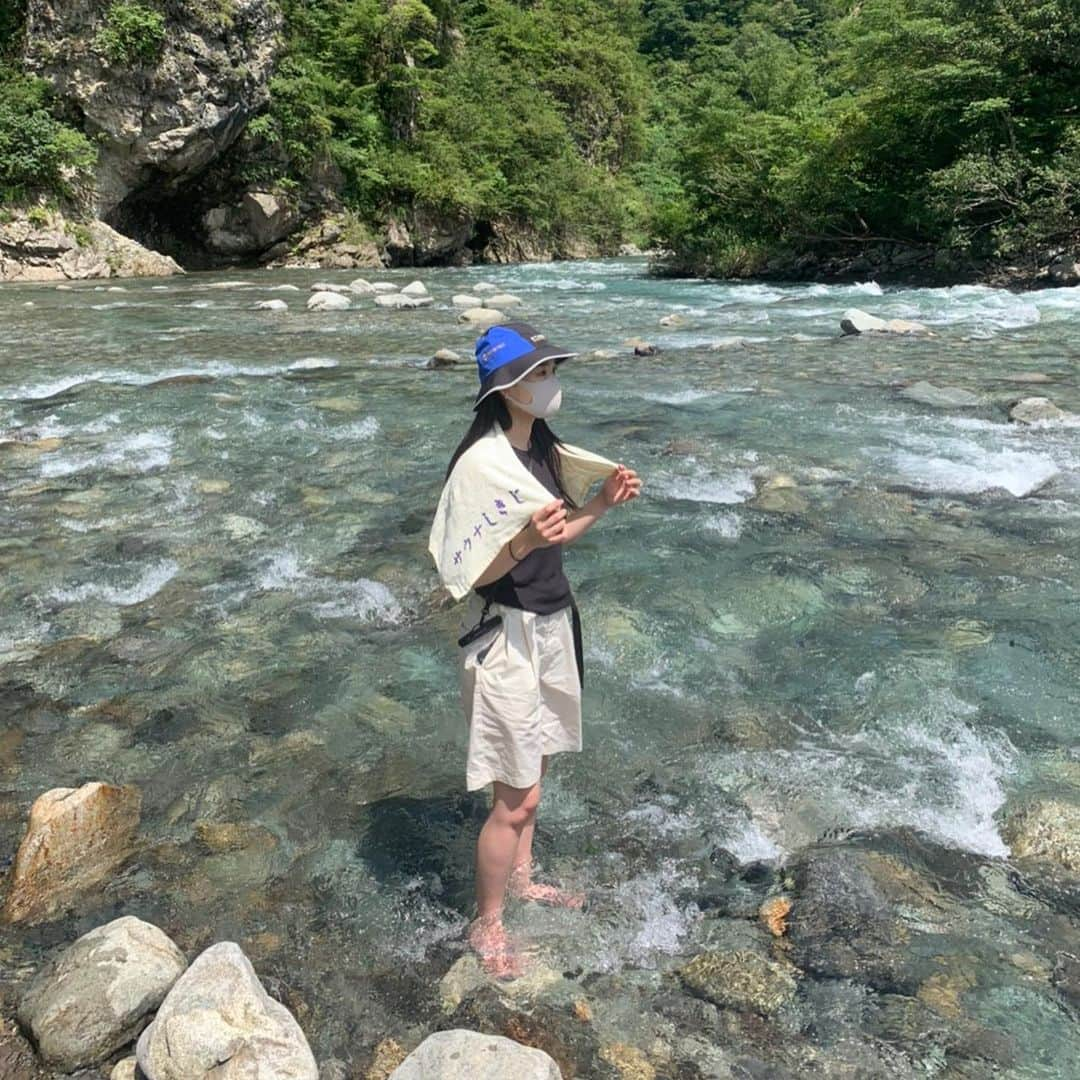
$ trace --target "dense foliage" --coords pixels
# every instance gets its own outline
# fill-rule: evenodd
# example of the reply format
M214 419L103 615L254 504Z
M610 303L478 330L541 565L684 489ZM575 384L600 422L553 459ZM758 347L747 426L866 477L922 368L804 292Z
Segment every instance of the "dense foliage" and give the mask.
M663 26L642 44L658 61L684 124L674 153L679 193L661 212L659 229L688 262L722 271L757 268L770 252L785 246L794 250L882 239L947 246L980 259L1015 257L1073 239L1080 210L1080 33L1074 0L823 0L710 4L661 0L643 5L650 22Z
M656 240L676 250L680 266L719 273L755 271L772 255L888 241L948 247L979 259L1008 259L1075 241L1080 201L1080 31L1075 0L280 0L286 31L267 112L248 125L245 177L296 192L331 185L355 214L372 224L412 206L486 225L515 222L547 240ZM89 149L51 112L42 88L10 69L0 80L0 184L57 189L66 165L85 161ZM171 11L206 8L208 23L229 25L230 0L113 0L103 13L92 44L120 64L155 64ZM11 52L23 5L9 2L0 14L0 55Z

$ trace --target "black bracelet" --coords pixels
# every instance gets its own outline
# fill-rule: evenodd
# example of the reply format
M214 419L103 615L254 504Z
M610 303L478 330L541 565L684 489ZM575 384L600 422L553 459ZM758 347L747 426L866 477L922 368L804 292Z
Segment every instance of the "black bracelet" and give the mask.
M513 554L512 543L513 537L508 540L507 546L508 552L515 563L519 563L523 561Z

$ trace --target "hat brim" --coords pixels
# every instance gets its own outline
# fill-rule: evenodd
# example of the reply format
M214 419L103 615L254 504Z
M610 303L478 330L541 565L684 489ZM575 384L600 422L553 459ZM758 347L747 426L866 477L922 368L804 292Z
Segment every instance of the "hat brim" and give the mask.
M474 403L474 410L487 397L495 391L508 388L515 385L527 376L535 368L548 361L559 363L566 359L577 356L577 352L568 352L553 346L540 346L535 350L499 368L481 385Z

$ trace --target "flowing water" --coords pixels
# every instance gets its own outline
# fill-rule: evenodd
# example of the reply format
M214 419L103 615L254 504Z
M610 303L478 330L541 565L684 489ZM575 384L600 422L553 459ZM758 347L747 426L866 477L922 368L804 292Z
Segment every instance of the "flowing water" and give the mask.
M547 964L596 989L607 1036L634 1043L669 972L706 944L756 932L751 915L709 909L718 853L733 856L737 889L769 875L775 892L798 853L823 839L842 849L875 836L914 837L985 874L933 947L964 967L956 1013L1011 1042L1004 1076L1077 1076L1078 1025L1048 977L1058 948L1076 947L1075 925L1039 900L1007 901L1002 812L1033 794L1080 800L1080 425L1008 423L1007 403L1036 393L1080 414L1080 288L1019 295L978 287L942 289L749 285L648 279L641 259L373 274L402 284L419 276L437 299L432 308L393 313L358 297L347 312L308 313L302 305L314 280L348 281L355 273L284 271L95 286L4 286L0 307L0 856L15 852L30 801L46 788L105 778L143 790L142 844L134 862L83 910L30 932L0 931L4 977L18 984L49 948L119 913L137 913L165 927L190 954L219 938L240 940L264 976L281 978L319 1058L357 1059L385 1034L413 1041L430 1028L436 983L458 954L470 904L472 847L484 804L463 794L466 737L456 677L455 612L440 604L425 539L447 459L469 420L474 369L424 370L422 362L443 345L469 357L474 334L456 323L449 296L485 279L522 297L521 315L582 354L562 367L564 404L555 427L564 438L636 467L646 482L641 500L610 515L565 556L586 628L585 752L557 759L546 788L537 850L545 869L590 891L586 913L514 911L513 924ZM930 1076L949 1067L941 1038L882 1036L880 984L804 978L782 1030L819 1047L886 1038ZM850 306L929 323L934 338L840 338L839 317ZM977 407L936 409L900 397L900 385L923 379L979 393ZM622 342L635 335L657 344L657 356L636 358ZM1000 958L1027 949L1039 958L1041 975ZM234 824L239 840L216 842L207 822ZM252 310L256 300L284 298L287 314Z

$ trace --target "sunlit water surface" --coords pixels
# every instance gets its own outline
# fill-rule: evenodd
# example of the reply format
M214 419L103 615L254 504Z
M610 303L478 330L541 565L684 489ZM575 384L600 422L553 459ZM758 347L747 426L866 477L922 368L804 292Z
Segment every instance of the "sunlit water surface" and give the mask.
M424 371L422 362L441 346L470 355L474 334L458 324L448 298L485 279L521 297L520 314L583 355L565 364L561 436L637 468L646 481L641 501L608 517L565 557L587 628L586 751L557 760L546 788L538 850L546 869L591 891L587 913L515 913L520 931L554 968L580 973L662 972L685 960L712 932L697 894L713 848L779 868L819 838L909 829L955 852L1005 859L1001 811L1032 792L1080 798L1076 726L1080 689L1080 426L1009 424L1007 403L1036 393L1080 414L1080 289L1015 295L983 288L792 287L650 280L640 260L371 274L403 284L419 276L437 299L430 309L391 313L357 297L348 312L308 313L303 304L314 280L349 281L355 273L259 272L96 287L5 286L0 299L0 855L13 852L36 793L97 778L138 784L144 794L142 849L131 867L83 912L29 933L0 933L0 958L18 982L48 948L120 912L160 923L190 952L227 936L295 990L316 1055L346 1058L384 1036L422 1030L437 980L458 953L470 903L472 848L483 805L463 795L466 734L458 700L453 613L439 604L425 538L447 459L469 420L475 370ZM991 973L964 997L966 1012L1023 1043L1009 1075L1054 1077L1080 1058L1077 1027L1045 981L1037 986ZM930 324L934 339L840 339L838 319L850 305ZM978 392L981 406L940 410L904 400L899 386L920 378ZM247 827L240 850L211 850L197 829L206 820ZM636 359L623 341L649 339L661 352ZM252 310L274 296L290 304L287 315ZM800 1004L807 1024L818 1006L807 988ZM942 1067L928 1045L926 1075Z

